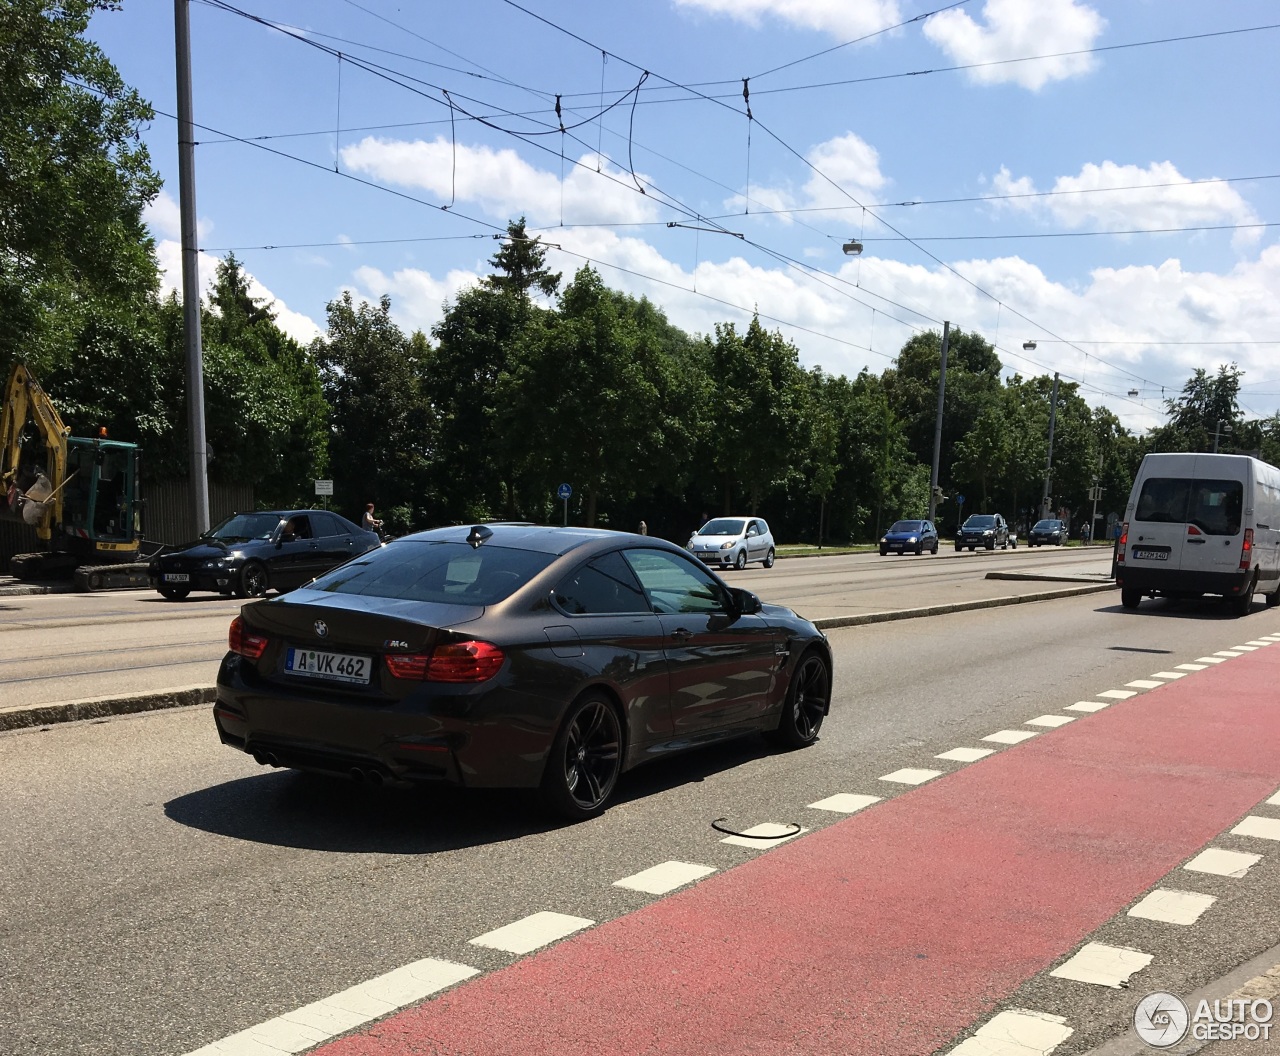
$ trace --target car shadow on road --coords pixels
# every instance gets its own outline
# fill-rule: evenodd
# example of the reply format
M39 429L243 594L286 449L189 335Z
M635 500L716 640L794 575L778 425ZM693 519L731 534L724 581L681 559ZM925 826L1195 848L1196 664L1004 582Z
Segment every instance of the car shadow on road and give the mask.
M202 789L164 803L165 816L181 825L238 840L301 849L348 853L429 854L517 839L571 825L546 811L535 790L461 789L443 785L407 789L371 787L349 779L290 770L274 770ZM611 807L695 782L775 752L761 737L746 736L638 768L621 777Z
M1232 611L1228 603L1216 596L1207 596L1198 599L1144 598L1138 610L1129 610L1118 604L1097 607L1094 611L1102 613L1115 613L1133 616L1231 622L1241 618ZM1261 611L1266 607L1264 602L1255 601L1250 611L1250 615Z

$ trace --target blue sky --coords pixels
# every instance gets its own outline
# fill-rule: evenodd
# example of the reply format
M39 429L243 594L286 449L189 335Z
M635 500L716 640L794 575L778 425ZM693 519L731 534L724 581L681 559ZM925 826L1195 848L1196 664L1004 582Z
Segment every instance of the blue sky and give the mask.
M290 331L305 341L325 327L325 304L346 289L372 300L386 293L402 326L430 330L449 298L484 274L507 220L522 214L552 248L548 261L567 278L589 261L612 287L649 297L686 330L708 334L717 322L747 320L753 308L798 345L803 364L847 375L884 369L910 334L949 322L995 342L1008 375L1059 371L1137 432L1162 421L1163 396L1175 395L1195 368L1235 362L1245 371L1241 401L1250 418L1280 409L1280 227L1280 65L1280 5L1232 0L646 0L469 0L449 3L367 0L192 0L193 63L201 246L210 259L233 248ZM91 31L126 79L166 115L176 113L171 3L126 0L123 11L96 15ZM169 283L178 284L176 123L160 115L145 135L167 188L148 215ZM865 246L857 258L841 250L854 237Z

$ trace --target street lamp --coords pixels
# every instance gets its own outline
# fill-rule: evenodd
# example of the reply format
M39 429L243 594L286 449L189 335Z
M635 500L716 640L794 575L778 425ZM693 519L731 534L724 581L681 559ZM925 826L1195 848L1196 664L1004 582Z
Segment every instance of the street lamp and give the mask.
M854 256L860 255L863 251L863 245L861 241L856 240L852 240L842 245L843 252L847 255Z
M1033 351L1037 348L1037 343L1033 340L1028 340L1023 343L1023 349L1029 351Z

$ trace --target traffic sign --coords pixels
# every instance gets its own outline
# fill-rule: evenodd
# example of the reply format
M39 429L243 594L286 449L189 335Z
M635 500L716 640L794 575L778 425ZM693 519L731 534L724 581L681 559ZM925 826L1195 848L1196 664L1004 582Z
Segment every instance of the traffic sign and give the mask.
M331 496L334 494L332 478L327 480L314 480L315 495L320 496Z
M562 483L557 490L557 497L562 500L566 500L572 496L572 488L570 484L566 483Z
M962 494L958 494L955 496L955 500L958 506L963 506L965 502L965 496Z

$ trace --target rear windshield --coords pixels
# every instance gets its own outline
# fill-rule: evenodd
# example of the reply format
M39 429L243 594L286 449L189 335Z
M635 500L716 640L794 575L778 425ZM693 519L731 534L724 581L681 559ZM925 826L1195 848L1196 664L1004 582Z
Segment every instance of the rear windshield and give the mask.
M471 606L496 604L549 565L555 554L485 545L475 549L463 542L402 540L370 552L318 578L309 589L338 593Z
M1240 532L1243 503L1243 484L1235 480L1150 477L1144 481L1133 519L1150 523L1193 524L1206 534L1234 536Z
M901 520L894 523L890 529L891 532L899 533L906 532L918 532L922 531L922 522L918 521Z
M967 528L993 528L996 524L996 520L994 515L973 515L967 519L962 527Z
M741 535L745 528L745 523L742 519L720 518L708 522L699 530L698 534L706 536L731 535Z

